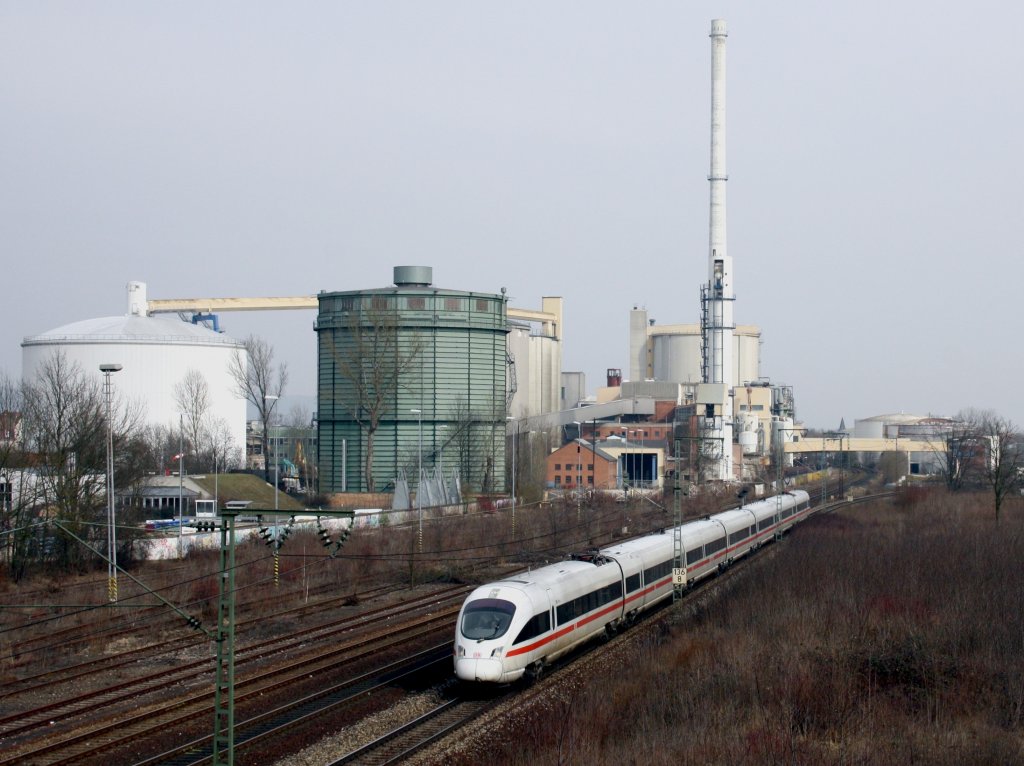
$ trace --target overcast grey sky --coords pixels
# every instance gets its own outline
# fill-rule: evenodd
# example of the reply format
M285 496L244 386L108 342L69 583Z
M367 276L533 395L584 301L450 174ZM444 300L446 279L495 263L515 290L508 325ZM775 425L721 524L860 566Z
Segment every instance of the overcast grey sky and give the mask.
M698 322L698 291L707 274L710 65L709 21L722 17L728 24L728 238L735 264L736 320L763 328L762 374L795 387L799 419L818 427L892 411L950 414L965 406L992 407L1024 425L1021 353L1013 343L1024 289L1022 191L1024 172L1022 4L1006 2L785 2L400 2L0 2L0 245L4 264L0 319L0 370L20 376L22 338L80 319L125 313L125 282L146 281L150 298L285 295L388 286L394 265L430 265L438 286L489 292L507 288L513 306L537 309L544 294L565 297L564 370L584 370L591 392L611 366L627 370L628 311L643 304L659 324ZM293 394L315 394L315 312L222 315L229 334L263 334L289 363Z

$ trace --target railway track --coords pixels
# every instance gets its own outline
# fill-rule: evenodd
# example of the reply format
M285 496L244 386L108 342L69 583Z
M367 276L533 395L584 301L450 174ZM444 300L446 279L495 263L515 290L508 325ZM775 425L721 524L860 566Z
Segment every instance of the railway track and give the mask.
M118 688L99 694L86 694L33 711L31 715L6 719L5 754L0 757L0 764L33 763L74 763L129 742L135 743L164 738L167 731L181 731L208 721L213 704L212 683L202 692L178 694L172 701L161 701L169 683L186 690L186 680L212 675L213 661L211 657L173 676L157 674L147 677L144 687ZM288 689L301 688L324 677L347 678L359 664L373 663L373 656L385 656L389 650L403 655L410 643L448 632L465 588L449 588L441 599L434 594L417 599L415 605L378 610L375 615L350 618L334 628L334 633L301 631L301 636L287 638L289 648L306 647L297 659L277 664L270 670L253 672L236 682L235 706L242 711L266 706L267 699L292 696ZM244 650L242 662L253 662L284 651L284 646L267 643ZM33 735L44 741L29 745L24 741ZM63 732L54 732L52 723L59 718ZM337 642L329 650L317 649L332 640ZM127 705L136 709L134 714L125 713ZM97 722L88 724L90 716Z
M653 611L635 627L604 642L592 641L546 672L541 684L530 686L519 684L486 699L458 696L440 703L413 720L396 725L392 730L334 761L329 766L355 764L359 766L380 766L399 763L452 735L467 724L474 723L513 698L517 707L524 708L548 694L568 676L579 676L582 682L596 674L587 663L600 664L602 652L614 652L624 643L641 640L644 627L652 628L668 607ZM780 550L776 544L762 547L714 577L704 580L685 594L679 605L685 609L695 610L705 608L708 601L716 599L736 580L749 574L750 564L778 554ZM821 505L815 513L826 513L892 496L892 491L851 499L840 499Z

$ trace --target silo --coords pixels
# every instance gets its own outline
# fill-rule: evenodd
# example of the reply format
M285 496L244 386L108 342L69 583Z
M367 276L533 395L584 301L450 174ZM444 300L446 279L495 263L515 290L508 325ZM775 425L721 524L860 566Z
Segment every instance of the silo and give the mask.
M737 415L737 439L744 456L749 456L757 454L759 450L759 421L758 416L752 413L744 412Z
M683 383L696 383L702 380L701 327L695 324L652 326L649 330L652 353L652 372L655 380ZM732 385L737 386L759 378L760 354L760 327L740 324L733 329L732 340L736 363L733 367Z
M792 419L787 417L776 417L771 421L772 439L772 446L774 451L783 451L785 444L793 442L795 438L794 423ZM793 453L784 453L783 460L783 464L788 467L793 466Z
M318 340L318 404L320 489L325 492L388 492L402 468L415 488L417 470L459 468L464 486L493 491L504 489L507 309L505 296L432 287L432 269L424 266L394 267L394 287L364 290L320 293L316 329ZM364 469L367 452L372 449L373 486L368 485Z
M62 353L68 362L79 365L86 375L95 374L97 382L101 380L100 364L119 363L123 369L113 377L114 389L122 400L140 404L147 423L177 428L181 409L175 401L174 388L193 369L204 375L209 389L211 418L222 420L241 461L245 457L246 401L237 395L229 366L236 353L240 352L242 363L246 361L243 344L225 335L178 319L146 316L145 283L133 282L128 284L128 311L125 315L88 319L59 327L23 340L23 379L29 383L37 378L40 369L56 353Z

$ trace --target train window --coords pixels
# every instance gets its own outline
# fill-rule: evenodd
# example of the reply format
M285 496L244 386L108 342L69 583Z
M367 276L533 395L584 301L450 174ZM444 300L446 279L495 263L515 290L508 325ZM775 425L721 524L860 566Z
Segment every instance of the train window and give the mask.
M705 544L705 554L709 555L721 550L727 545L724 537L712 541Z
M792 510L787 508L781 512L781 517L782 519L789 518L792 514Z
M644 583L651 584L672 572L672 559L666 561L644 570Z
M641 587L641 579L639 573L634 575L630 575L626 580L626 592L628 593L637 590Z
M545 633L550 630L550 614L547 610L537 614L528 621L512 644L518 644L527 641Z
M730 545L737 543L745 539L748 535L748 530L749 529L745 528L736 532L735 532L730 535L729 540Z
M461 628L462 635L467 639L476 640L489 640L498 638L504 635L508 629L515 611L515 606L511 602L501 599L479 599L467 604L463 612Z
M622 597L622 581L616 581L604 587L591 592L558 606L556 611L557 623L562 625L578 617L601 607Z
M760 521L758 525L758 530L763 530L770 526L774 523L774 517L770 517Z
M686 555L686 562L688 566L698 561L703 557L702 548L698 546L698 548L688 551Z

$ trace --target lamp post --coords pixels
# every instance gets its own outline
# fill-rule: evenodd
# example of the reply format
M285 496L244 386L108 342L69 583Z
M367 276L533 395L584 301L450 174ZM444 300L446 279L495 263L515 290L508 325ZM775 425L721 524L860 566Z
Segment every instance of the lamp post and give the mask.
M270 433L270 422L265 420L264 425L268 446L273 446L274 474L274 508L275 512L279 510L279 465L277 445ZM280 540L280 532L278 524L278 514L274 513L273 535L274 543L273 549L274 563L274 585L279 587L280 562L279 558ZM275 401L279 400L279 395L266 394L264 400ZM264 454L264 461L269 457Z
M581 432L581 425L579 421L572 421L576 428L577 465L577 522L581 521L582 481Z
M628 497L628 476L627 463L629 452L628 429L622 429L622 436L624 443L624 448L622 464L622 474L623 502L625 503Z
M418 420L418 469L417 492L418 534L418 548L422 553L423 537L423 522L422 499L422 409L410 409L410 413L416 415Z
M279 468L277 456L277 444L273 442L274 464L274 474L275 478L274 489L274 507L275 511L279 509L279 499L278 495L279 479ZM280 396L269 394L264 397L267 401L274 401L279 400ZM265 422L264 427L267 432L268 444L271 439L269 422ZM276 537L277 517L275 514L275 535ZM264 455L264 461L268 457Z
M515 524L516 498L516 440L517 434L514 429L511 435L512 447L511 489L511 529L513 542L515 539L515 533L516 529ZM506 421L512 421L516 428L518 425L513 416L506 416Z
M636 474L636 465L638 454L634 447L635 441L639 432L638 430L630 430L627 434L633 438L627 441L629 453L632 460L630 461L632 470L630 474L631 481L631 485L635 486L638 481L634 478Z
M183 483L184 461L183 434L183 413L179 412L179 443L178 466L179 470L178 515L178 553L179 559L183 558L183 542L182 538L183 516Z
M113 445L112 434L111 409L112 386L111 375L121 370L123 365L112 363L104 363L99 366L100 371L104 374L105 379L104 386L106 411L107 439L106 461L107 465L107 479L106 485L108 521L108 601L117 602L116 528L114 492Z

